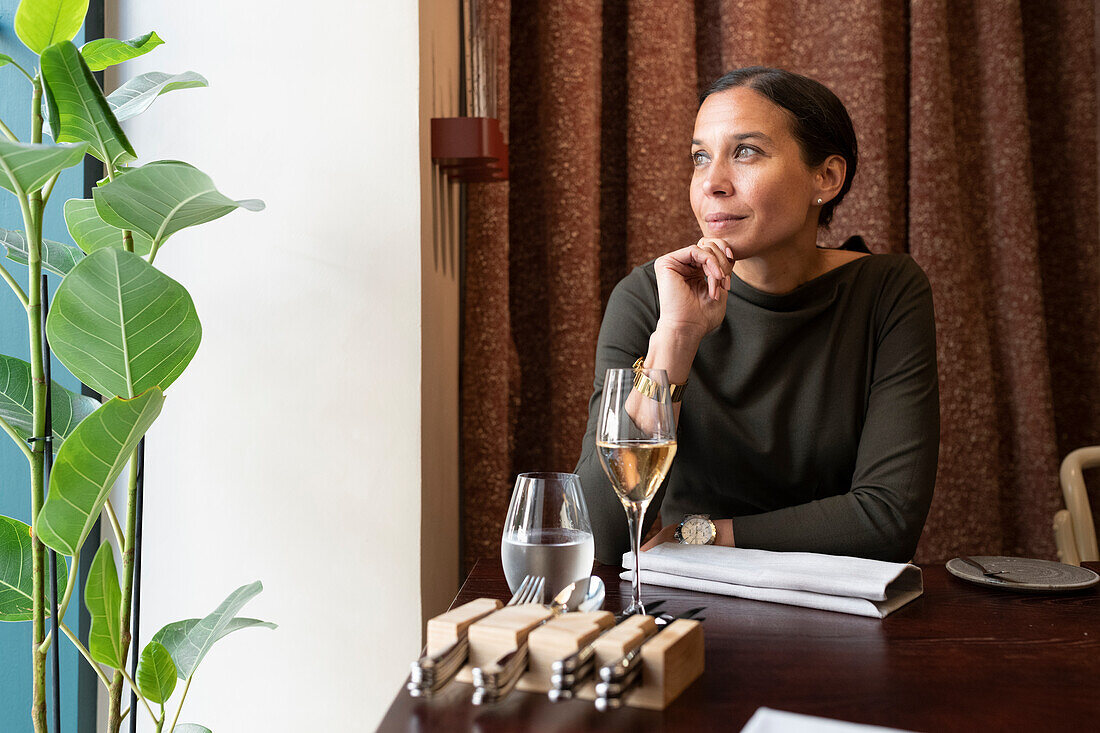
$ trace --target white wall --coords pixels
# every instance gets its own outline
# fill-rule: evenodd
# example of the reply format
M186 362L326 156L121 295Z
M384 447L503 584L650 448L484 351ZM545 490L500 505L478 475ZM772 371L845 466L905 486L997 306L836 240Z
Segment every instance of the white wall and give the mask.
M217 732L369 730L379 722L420 646L420 534L421 228L418 111L418 4L410 1L315 0L307 3L207 0L176 3L107 0L107 36L126 39L155 29L167 45L122 66L107 87L144 71L197 71L208 77L211 88L171 92L126 128L142 160L184 159L210 174L221 191L234 198L261 197L268 205L264 213L239 212L172 237L156 264L190 290L203 323L203 344L187 372L171 389L161 417L148 436L142 640L169 620L205 615L237 586L261 578L266 589L242 614L280 623L278 631L245 630L220 642L197 673L181 720L200 722Z

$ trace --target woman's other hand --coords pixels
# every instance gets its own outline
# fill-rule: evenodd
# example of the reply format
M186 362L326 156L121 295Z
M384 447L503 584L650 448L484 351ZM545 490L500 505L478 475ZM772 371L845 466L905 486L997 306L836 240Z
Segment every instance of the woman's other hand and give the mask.
M647 551L658 545L665 543L676 543L675 534L678 524L668 525L663 527L644 544L640 547L642 551Z
M665 525L645 543L641 547L641 551L647 551L663 543L677 543L675 533L680 524ZM715 545L729 547L735 547L732 519L719 519L714 521L716 530Z
M662 256L654 262L660 305L659 329L665 328L687 337L698 340L718 326L724 318L733 263L732 251L722 239L703 237L695 244Z

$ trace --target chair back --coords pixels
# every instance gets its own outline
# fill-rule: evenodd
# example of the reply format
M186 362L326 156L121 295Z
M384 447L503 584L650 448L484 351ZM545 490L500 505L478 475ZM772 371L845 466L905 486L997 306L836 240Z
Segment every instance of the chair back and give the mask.
M1062 463L1060 471L1060 480L1066 507L1055 514L1054 529L1059 558L1064 563L1078 565L1083 561L1100 561L1094 522L1083 477L1083 470L1100 466L1100 446L1091 446L1078 449L1068 454Z

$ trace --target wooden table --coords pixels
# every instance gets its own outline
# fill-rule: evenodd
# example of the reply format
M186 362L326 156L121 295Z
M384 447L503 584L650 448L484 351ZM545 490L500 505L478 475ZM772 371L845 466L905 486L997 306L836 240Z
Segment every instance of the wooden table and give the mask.
M495 707L470 705L471 686L452 683L440 697L427 701L410 697L402 687L379 728L384 731L661 731L739 731L759 706L915 731L1096 730L1100 719L1100 586L1065 594L1018 594L977 586L950 576L941 565L923 567L925 595L882 620L644 585L643 598L667 600L660 610L674 613L705 604L706 671L664 712L624 709L601 713L586 701L550 703L545 696L516 692ZM478 561L453 603L457 605L479 597L509 598L499 561ZM629 584L618 579L616 567L598 566L596 571L609 586L605 608L617 612L629 596ZM1085 564L1100 571L1100 563Z

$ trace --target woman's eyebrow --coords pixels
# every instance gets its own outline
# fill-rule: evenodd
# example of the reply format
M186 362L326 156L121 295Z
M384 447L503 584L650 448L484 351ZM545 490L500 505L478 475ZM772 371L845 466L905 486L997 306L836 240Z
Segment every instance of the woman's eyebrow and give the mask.
M758 131L750 131L752 132L739 133L728 135L727 139L739 142L752 138L756 138L766 142L774 144L774 142L769 136L762 132ZM692 145L704 145L705 143L698 139L692 139Z

